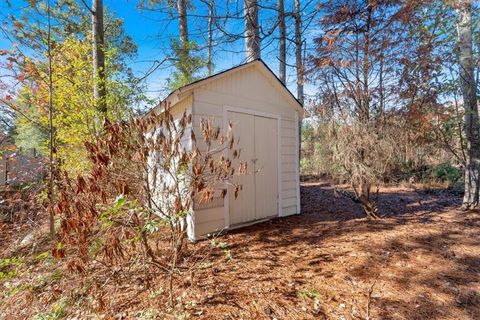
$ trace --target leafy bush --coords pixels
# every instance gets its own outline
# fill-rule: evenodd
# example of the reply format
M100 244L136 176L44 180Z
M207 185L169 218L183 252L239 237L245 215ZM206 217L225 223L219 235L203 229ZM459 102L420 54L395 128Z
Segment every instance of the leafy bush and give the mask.
M245 164L240 162L238 168L234 168L234 160L239 158L240 152L235 150L231 124L227 129L226 135L222 135L219 128L214 126L212 121L201 120L200 127L202 150L197 145L194 130L190 130L193 117L185 112L178 120L171 114L169 105L164 105L163 112L159 115L152 113L140 119L131 119L125 123L106 123L103 134L95 143L86 143L90 161L91 172L87 175L79 175L75 180L69 178L66 172L58 182L58 201L52 209L60 215L61 221L60 240L62 245L55 248L53 254L57 257L67 257L69 269L81 272L95 272L95 266L100 264L115 269L115 274L121 274L121 270L131 273L131 266L141 261L144 269L153 268L152 273L167 275L169 283L170 302L173 307L173 278L181 278L179 266L186 254L187 217L194 204L211 201L226 194L225 183L229 184L237 196L241 186L231 181L235 175L243 174L246 169ZM184 138L190 138L193 145L187 149L183 143ZM231 157L226 157L223 151L230 151Z
M446 162L435 166L429 169L428 173L430 178L437 180L437 181L446 182L450 184L457 182L462 178L462 174L460 169L454 166L450 162Z

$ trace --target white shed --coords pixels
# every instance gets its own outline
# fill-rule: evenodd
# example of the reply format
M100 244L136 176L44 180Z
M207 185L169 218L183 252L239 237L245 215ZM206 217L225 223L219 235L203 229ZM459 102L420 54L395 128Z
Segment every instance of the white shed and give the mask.
M192 241L201 238L208 234L259 222L270 218L300 214L299 160L299 125L303 112L302 106L292 94L281 82L262 60L256 60L227 70L192 83L174 91L166 99L172 106L172 114L181 115L185 110L192 115L192 129L200 137L199 125L202 118L213 119L220 128L226 128L228 122L232 120L234 137L240 144L235 147L241 149L242 161L247 161L250 168L254 167L256 173L237 177L243 187L237 199L229 189L226 198L221 198L200 206L195 206L188 216L188 236Z

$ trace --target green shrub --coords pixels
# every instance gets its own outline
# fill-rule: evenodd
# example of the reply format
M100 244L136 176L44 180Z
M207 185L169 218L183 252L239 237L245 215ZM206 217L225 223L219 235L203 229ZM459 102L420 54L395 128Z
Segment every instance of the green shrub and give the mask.
M432 167L432 168L429 169L428 177L432 179L443 182L454 183L460 180L462 176L462 173L460 169L454 166L449 162L447 162Z

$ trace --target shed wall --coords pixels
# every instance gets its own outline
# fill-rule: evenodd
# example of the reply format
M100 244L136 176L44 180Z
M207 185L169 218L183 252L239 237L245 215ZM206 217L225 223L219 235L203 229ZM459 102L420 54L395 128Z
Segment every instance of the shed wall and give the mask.
M173 105L170 111L174 119L175 123L178 124L184 113L191 114L192 112L192 95L190 95ZM181 147L187 150L191 150L191 135L192 125L188 125L185 130L185 132L180 141ZM194 221L193 212L190 212L187 218L189 237L193 238L195 236L191 232L194 228ZM161 204L163 199L164 195L156 194L155 195L155 190L153 196L157 204ZM153 167L157 165L154 161L154 157L150 156L148 160L148 164L152 171ZM168 179L167 176L165 183L174 183L172 179ZM159 108L154 110L157 114L163 110ZM162 172L159 169L158 172ZM162 188L158 188L159 191ZM152 132L149 133L151 136Z

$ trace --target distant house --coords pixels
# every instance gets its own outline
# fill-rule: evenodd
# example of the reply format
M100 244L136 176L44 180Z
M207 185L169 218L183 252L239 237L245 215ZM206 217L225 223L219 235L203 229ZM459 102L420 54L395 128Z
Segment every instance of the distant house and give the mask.
M248 161L248 168L254 168L255 173L237 177L238 181L244 187L236 200L233 190L229 190L227 196L202 206L196 205L188 216L188 236L193 240L219 230L233 228L265 220L274 217L286 216L300 213L299 164L299 122L303 114L303 107L262 60L255 60L192 83L174 91L166 98L166 102L171 104L173 116L180 117L185 112L192 114L193 122L192 128L197 136L201 136L199 126L201 118L213 119L220 128L226 128L228 122L232 120L235 139L239 137L239 146L242 156L242 161ZM152 112L161 112L161 106L157 106Z
M43 176L44 173L43 168L44 168L43 163L44 159L38 155L35 149L29 150L21 150L14 145L12 138L1 133L0 138L0 187L7 186L18 186L23 184L40 180Z

